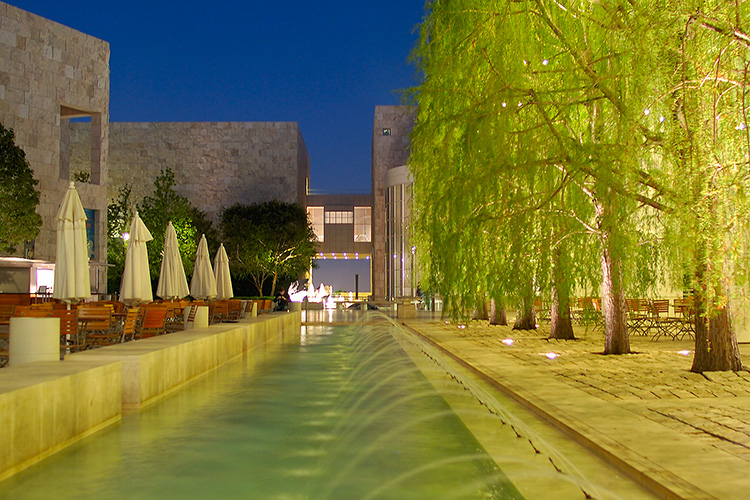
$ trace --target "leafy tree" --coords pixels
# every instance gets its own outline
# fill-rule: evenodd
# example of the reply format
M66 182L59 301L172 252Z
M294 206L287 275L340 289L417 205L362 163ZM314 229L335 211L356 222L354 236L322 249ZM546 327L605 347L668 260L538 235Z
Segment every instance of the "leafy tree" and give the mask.
M749 9L744 4L701 0L572 2L537 0L496 2L435 0L423 26L415 56L425 79L416 91L420 111L411 141L416 230L427 268L455 314L478 294L467 283L489 283L488 276L500 276L501 289L523 299L521 290L552 291L557 313L566 314L560 289L599 290L593 275L598 265L605 317L605 353L629 352L624 299L627 293L642 292L663 278L655 268L670 269L673 283L680 284L686 269L691 269L698 308L695 371L741 367L731 324L729 284L737 291L748 282L748 248L750 136L745 120L749 38L743 28ZM495 247L481 243L480 230L497 237ZM502 260L485 258L486 251L510 254Z
M171 220L177 234L180 253L185 271L188 276L192 275L198 241L204 232L209 243L209 248L216 248L216 234L204 213L193 206L188 199L174 192L175 178L172 169L166 169L154 180L154 192L152 196L145 197L138 207L139 215L152 234L153 240L149 253L149 263L151 275L154 280L158 279L161 264L165 233L168 222Z
M13 129L7 129L0 123L0 251L9 253L13 253L18 245L25 240L32 240L38 235L42 222L41 216L36 213L35 209L40 199L40 193L36 188L39 183L33 176L33 172L25 156L25 152L15 144Z
M119 291L125 263L126 249L123 234L128 231L130 221L133 215L133 209L130 197L133 186L127 185L120 188L117 198L109 202L107 212L107 262L109 266L107 274L107 285L109 291Z
M247 277L251 278L259 294L263 293L264 283L271 277L271 295L275 293L277 283L281 277L293 278L309 270L315 251L315 236L305 210L297 204L272 201L263 203L250 205L235 204L222 212L221 230L225 247L230 257L231 270L240 278Z

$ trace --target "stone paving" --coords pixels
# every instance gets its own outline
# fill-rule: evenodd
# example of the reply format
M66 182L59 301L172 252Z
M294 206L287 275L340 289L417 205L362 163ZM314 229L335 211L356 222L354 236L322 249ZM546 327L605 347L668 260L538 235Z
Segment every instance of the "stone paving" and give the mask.
M750 372L709 372L702 375L690 372L694 346L691 340L676 341L663 337L657 341L641 336L631 336L631 355L602 356L604 341L602 332L576 328L576 341L547 341L548 327L541 326L538 332L518 332L502 326L490 326L483 322L471 322L465 329L437 320L407 320L405 324L486 377L491 379L506 392L598 453L628 471L631 476L664 498L750 498ZM744 365L750 368L750 346L743 346L748 355L743 357Z

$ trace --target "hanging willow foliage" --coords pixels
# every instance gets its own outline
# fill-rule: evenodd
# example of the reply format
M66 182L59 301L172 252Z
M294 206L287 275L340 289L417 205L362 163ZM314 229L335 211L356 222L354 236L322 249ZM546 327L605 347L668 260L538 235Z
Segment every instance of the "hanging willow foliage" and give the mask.
M685 274L691 277L690 286L703 292L704 316L709 320L727 308L729 281L744 287L748 274L748 132L745 119L749 39L741 28L748 8L739 3L692 1L524 1L438 0L430 2L413 57L424 78L413 94L418 107L409 165L414 178L414 233L420 247L422 271L454 317L464 319L481 296L520 296L531 282L535 293L547 296L552 286L598 295L601 286L606 321L605 353L629 352L625 305L625 294L640 295L665 281L682 288ZM552 265L566 270L552 280ZM725 339L732 343L731 327Z

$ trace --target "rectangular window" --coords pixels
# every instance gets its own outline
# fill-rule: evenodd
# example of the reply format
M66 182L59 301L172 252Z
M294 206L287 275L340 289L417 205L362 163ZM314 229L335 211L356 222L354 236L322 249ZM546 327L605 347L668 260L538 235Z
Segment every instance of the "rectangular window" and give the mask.
M353 211L325 211L325 224L353 224Z
M354 207L354 242L371 242L371 207Z
M308 217L310 221L314 232L318 242L324 242L324 207L307 206Z

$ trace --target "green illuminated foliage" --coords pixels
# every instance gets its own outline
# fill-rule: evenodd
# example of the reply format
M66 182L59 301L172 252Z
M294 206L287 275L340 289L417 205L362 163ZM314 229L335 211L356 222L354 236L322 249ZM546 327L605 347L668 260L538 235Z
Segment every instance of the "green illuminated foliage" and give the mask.
M688 285L699 292L703 318L717 326L698 348L714 359L693 369L736 369L737 364L727 360L738 354L728 315L729 283L737 290L747 286L750 263L747 253L750 213L748 162L750 138L745 117L750 38L744 32L749 7L743 3L695 0L586 2L533 0L489 2L478 0L432 0L413 56L424 78L412 94L418 106L409 167L414 177L414 228L426 282L445 297L445 304L455 319L465 318L480 296L509 296L528 305L528 287L543 299L567 291L581 295L602 295L605 317L605 353L629 352L624 298L642 296L660 284L682 287L685 274L693 277Z
M31 240L36 237L42 224L42 219L35 211L40 199L40 194L37 188L39 181L33 177L33 172L25 156L25 152L15 144L13 129L7 129L0 124L0 252L13 253L18 245L27 240Z
M271 277L271 295L275 294L277 284L280 278L295 279L310 268L315 251L315 236L305 210L297 204L272 201L264 203L249 205L236 204L224 210L222 214L221 230L225 247L230 259L230 265L233 275L251 278L259 295L263 295L264 283Z

